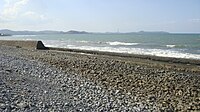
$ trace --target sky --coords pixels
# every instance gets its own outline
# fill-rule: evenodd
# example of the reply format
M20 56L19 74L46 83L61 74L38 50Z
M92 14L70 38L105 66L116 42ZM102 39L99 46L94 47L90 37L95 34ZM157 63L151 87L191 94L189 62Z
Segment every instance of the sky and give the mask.
M52 30L63 31L74 30L94 32L126 32L149 31L165 31L169 32L192 33L200 33L200 0L0 0L0 29L23 30L32 30L36 31L43 30Z

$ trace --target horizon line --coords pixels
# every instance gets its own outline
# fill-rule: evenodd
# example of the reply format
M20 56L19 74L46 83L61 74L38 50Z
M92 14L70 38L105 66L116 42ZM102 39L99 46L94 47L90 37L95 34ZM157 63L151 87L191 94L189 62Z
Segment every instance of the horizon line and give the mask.
M102 32L104 31L98 31L100 32L93 31L79 30L73 30L75 29L69 30L64 31L66 30L53 30L49 29L39 30L19 30L5 29L0 29L0 30L4 30L17 31L31 31L35 32L46 31L51 31L62 32L77 31L81 32L96 33L138 33L142 32L147 33L160 33L158 32L162 33L166 33L177 34L200 34L200 32L173 32L158 30L146 30L132 31L121 32L119 31L120 32L116 31L111 32L113 31L106 31Z

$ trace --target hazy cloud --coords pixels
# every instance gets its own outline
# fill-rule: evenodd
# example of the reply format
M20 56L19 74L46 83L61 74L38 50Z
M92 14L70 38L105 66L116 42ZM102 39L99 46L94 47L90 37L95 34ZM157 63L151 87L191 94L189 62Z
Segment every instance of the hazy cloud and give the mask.
M31 20L45 20L46 18L43 14L39 14L33 11L29 11L25 12L22 16L23 16Z
M47 20L45 16L45 15L38 13L34 11L25 10L24 6L31 5L27 3L30 1L28 0L4 0L3 9L0 13L0 19L1 27L13 26L19 24L17 25L23 24L23 26L26 24L35 24L36 22L39 23L41 21Z
M29 4L29 2L31 0L2 0L5 2L1 5L3 5L3 9L0 12L0 29L2 29L6 28L15 30L24 29L44 29L49 26L44 26L48 21L48 20L44 14L34 11L34 9L30 10L29 8L27 11L26 7L32 4Z
M193 22L195 22L200 23L200 19L191 19L188 21Z
M19 13L23 7L23 6L27 4L29 0L4 0L5 4L4 3L4 7L1 13L0 12L1 18L1 19L6 20L11 20L17 18L19 15Z

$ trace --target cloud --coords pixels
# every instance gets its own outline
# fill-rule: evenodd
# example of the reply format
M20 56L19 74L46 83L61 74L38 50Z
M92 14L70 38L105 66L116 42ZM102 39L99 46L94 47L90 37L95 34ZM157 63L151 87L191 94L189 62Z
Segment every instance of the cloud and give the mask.
M7 25L5 24L9 24L13 23L11 24L17 23L15 24L23 23L21 24L29 23L29 24L33 23L33 25L36 21L38 22L42 21L47 20L46 16L43 14L38 13L34 11L25 10L24 8L28 5L29 0L4 0L3 10L0 13L0 22L2 27L2 24Z
M190 19L189 21L191 22L200 23L200 19Z
M27 18L31 20L45 20L46 18L43 14L39 14L33 11L29 11L25 12L22 16Z
M1 17L0 19L7 20L11 20L17 18L19 15L19 13L23 7L24 6L28 3L29 0L4 0L5 4L3 9L1 13L0 12Z

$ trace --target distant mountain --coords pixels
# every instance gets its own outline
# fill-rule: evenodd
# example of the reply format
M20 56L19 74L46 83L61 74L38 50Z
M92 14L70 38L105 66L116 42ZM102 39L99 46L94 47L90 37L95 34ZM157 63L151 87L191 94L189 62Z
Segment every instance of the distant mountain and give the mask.
M2 29L4 30L0 30L0 34L5 36L8 35L35 35L50 34L169 34L168 32L160 31L149 32L147 31L131 32L125 33L114 32L98 33L93 33L84 31L80 31L72 30L66 32L62 31L45 30L43 31L14 31L7 29Z
M140 31L136 33L143 34L169 34L169 32L161 31Z
M14 35L32 35L36 33L37 32L31 31L14 31L6 29L2 29L4 30L0 30L0 33Z
M14 31L6 29L2 29L4 30L0 30L0 33L3 34L16 35L34 35L47 34L61 34L65 32L60 31L53 31L49 30L41 31Z
M49 30L45 30L43 31L39 31L36 33L43 34L64 34L66 32L60 31L55 31Z
M79 31L71 30L67 32L61 31L54 31L50 30L38 31L14 31L6 29L2 29L4 30L0 30L1 35L2 34L17 35L34 35L49 34L89 34L89 32L81 31Z
M137 32L128 32L124 33L120 32L106 32L102 34L170 34L169 32L161 31L141 31ZM103 33L99 33L101 34Z
M70 30L70 31L64 33L69 34L89 34L89 32L81 31Z

